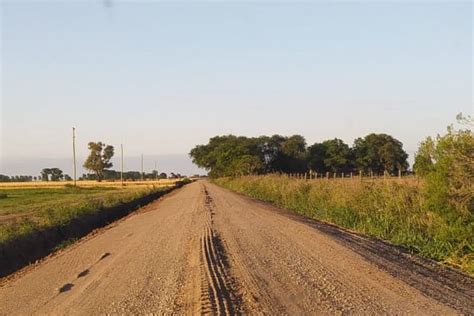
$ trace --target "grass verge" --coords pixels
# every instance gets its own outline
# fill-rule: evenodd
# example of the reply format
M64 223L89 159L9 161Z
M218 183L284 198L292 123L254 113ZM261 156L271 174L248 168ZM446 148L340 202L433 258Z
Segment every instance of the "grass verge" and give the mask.
M461 217L446 210L442 212L428 209L422 189L415 183L403 183L376 181L364 182L357 180L308 180L290 179L284 176L268 175L233 178L222 178L214 180L216 184L258 199L289 209L306 216L331 223L371 236L383 239L426 257L455 266L472 275L474 274L474 227L473 216Z
M41 230L46 228L64 226L75 218L101 211L105 209L120 205L165 189L164 187L142 186L117 188L103 187L79 188L71 187L55 188L11 189L0 191L0 195L5 194L6 198L0 199L0 244L21 236L30 234L34 231Z

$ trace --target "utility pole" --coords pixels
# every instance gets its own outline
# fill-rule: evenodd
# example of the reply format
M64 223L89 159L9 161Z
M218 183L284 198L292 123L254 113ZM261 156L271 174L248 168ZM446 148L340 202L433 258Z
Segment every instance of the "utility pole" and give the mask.
M75 145L75 129L73 126L72 130L73 134L73 153L73 185L76 186L76 162Z
M143 154L141 154L141 179L143 182L144 178L143 165Z
M123 164L124 166L123 161L124 161L123 156L123 144L121 144L121 183L122 187L124 185L123 180Z

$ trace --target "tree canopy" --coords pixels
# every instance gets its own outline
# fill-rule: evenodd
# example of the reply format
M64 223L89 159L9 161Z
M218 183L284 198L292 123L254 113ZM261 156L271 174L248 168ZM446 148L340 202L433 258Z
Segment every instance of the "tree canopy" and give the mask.
M63 172L61 169L57 168L45 168L41 170L41 175L40 177L42 181L59 181L63 179L64 177Z
M386 171L393 174L399 170L404 171L408 169L408 161L407 163L408 154L403 150L403 146L401 142L389 135L385 134L376 134L372 133L363 138L359 138L354 141L354 145L355 165L357 169L365 172L372 171L378 173Z
M110 145L107 145L101 142L89 142L88 146L90 153L85 162L83 166L87 169L95 173L98 181L101 181L104 177L104 173L105 169L111 168L112 164L110 161L114 154L114 147Z
M307 146L305 138L300 135L284 136L278 135L254 137L249 137L229 135L212 137L206 145L197 145L190 151L190 156L196 165L207 170L210 177L235 176L273 172L292 173L301 173L312 171L321 173L326 172L348 172L359 170L366 172L371 170L376 173L386 172L395 173L399 170L404 171L408 169L407 154L403 149L402 143L391 136L384 134L370 134L363 138L356 139L353 149L341 140L336 138Z

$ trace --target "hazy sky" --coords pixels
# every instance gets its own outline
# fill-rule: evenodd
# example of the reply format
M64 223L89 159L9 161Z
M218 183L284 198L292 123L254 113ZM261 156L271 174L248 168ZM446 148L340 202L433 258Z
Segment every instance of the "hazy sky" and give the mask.
M303 134L309 144L338 136L351 145L355 138L373 132L389 133L403 142L411 155L424 137L444 131L458 112L473 113L472 51L473 7L472 2L373 2L272 2L268 1L242 2L213 1L209 2L105 2L47 2L1 1L1 121L0 174L24 173L44 167L35 158L68 160L71 152L71 126L77 127L78 156L86 157L88 140L100 140L118 147L123 142L127 156L176 154L183 158L194 145L207 142L210 137L230 133L251 136L278 134ZM181 161L171 168L191 170L190 163Z

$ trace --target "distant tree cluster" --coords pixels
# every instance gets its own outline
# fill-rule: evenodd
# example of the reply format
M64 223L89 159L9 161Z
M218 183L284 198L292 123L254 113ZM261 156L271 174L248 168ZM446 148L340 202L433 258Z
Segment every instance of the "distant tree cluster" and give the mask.
M36 177L23 175L11 176L4 175L0 174L0 182L25 182L36 181L37 179Z
M41 172L40 179L43 181L59 181L65 179L65 177L70 178L68 175L64 175L62 170L58 168L43 168Z
M151 173L143 173L143 180L150 180L167 179L168 175L164 172L160 173L154 169ZM137 181L142 179L142 174L138 171L127 171L123 173L123 179L126 181ZM103 175L103 180L120 180L121 176L120 171L112 170L104 170ZM83 174L78 180L97 180L97 174Z
M329 172L334 173L360 171L366 173L372 172L378 174L385 172L395 174L408 169L407 154L404 150L401 142L387 134L370 134L362 138L357 138L351 148L340 139L333 139L314 144L308 147L304 137L300 135L295 135L288 137L278 135L254 137L249 137L229 135L225 136L217 136L210 139L208 144L195 146L191 151L190 156L196 165L209 171L209 176L213 177L246 175L253 174L262 174L274 172L291 173L301 173L311 171L321 173Z

